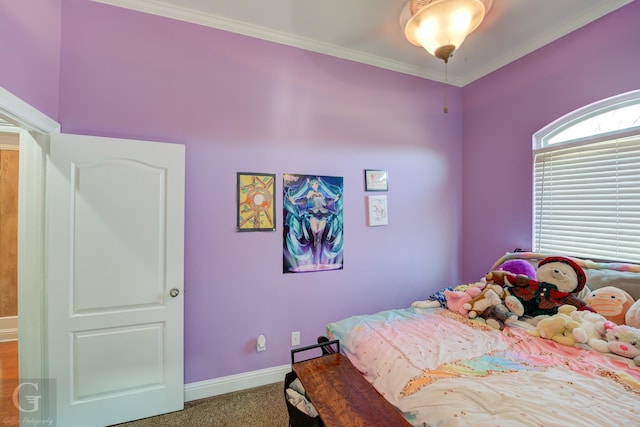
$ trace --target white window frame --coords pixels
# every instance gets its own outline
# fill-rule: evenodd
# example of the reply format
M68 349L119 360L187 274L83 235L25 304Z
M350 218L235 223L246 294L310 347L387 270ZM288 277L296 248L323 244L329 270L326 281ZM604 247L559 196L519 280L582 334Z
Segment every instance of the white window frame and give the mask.
M532 250L539 252L550 252L592 258L636 262L640 261L640 237L637 244L629 242L629 225L640 236L640 208L637 219L634 212L629 220L629 208L617 203L606 206L607 210L613 210L627 221L627 231L615 232L618 226L610 219L605 220L610 224L594 225L591 218L583 223L570 224L553 215L554 197L549 197L551 189L548 182L543 187L539 177L546 172L547 165L541 169L542 163L536 163L537 155L558 156L572 151L571 163L576 155L580 157L580 151L584 149L585 157L580 161L586 161L587 155L592 149L606 144L610 146L609 153L613 152L614 159L609 154L606 161L612 172L612 185L617 188L616 170L618 170L617 153L613 146L622 146L630 139L637 141L632 144L634 148L638 146L638 152L630 156L623 154L618 155L626 162L640 152L640 125L615 130L559 141L552 140L564 131L604 113L633 105L640 105L640 89L591 104L574 111L544 127L533 135L532 145L533 151L533 181L532 204L533 208L532 235ZM590 189L577 184L580 189L578 194L587 193ZM640 159L635 170L635 165L628 170L634 170L634 181L636 169L640 175ZM606 236L601 242L592 239L599 234ZM624 203L628 204L630 197L627 190ZM589 236L592 226L599 231ZM635 207L635 191L631 196ZM582 215L578 215L585 211L576 211L576 218ZM569 209L563 202L564 213ZM573 169L573 181L577 177ZM638 192L638 203L640 203L640 190ZM566 181L564 186L562 190L567 190ZM611 245L606 242L610 237ZM568 157L561 157L566 162Z

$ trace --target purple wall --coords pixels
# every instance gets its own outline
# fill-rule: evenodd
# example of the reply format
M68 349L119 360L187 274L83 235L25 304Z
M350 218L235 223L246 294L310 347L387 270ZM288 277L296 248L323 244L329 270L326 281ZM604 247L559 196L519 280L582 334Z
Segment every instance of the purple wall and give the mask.
M313 344L328 322L350 315L409 305L413 300L426 298L431 292L458 280L460 231L461 89L451 88L450 114L442 114L442 84L230 33L86 1L63 0L62 29L60 121L64 132L171 142L186 144L185 374L187 383L286 364L290 361L290 332L301 331L302 345ZM280 192L283 172L344 176L345 265L342 271L290 275L282 273L282 224L276 232L236 233L236 175L236 171L276 173ZM388 168L390 178L388 227L367 227L362 172L367 168ZM267 336L267 352L257 354L254 341L261 332ZM278 221L281 217L282 197L277 194Z
M0 86L53 119L57 119L58 105L61 0L22 0L18 1L0 1L0 39L3 43L0 64Z
M498 256L517 247L530 250L532 235L532 135L551 122L581 107L602 99L640 88L640 2L636 1L493 73L463 88L463 157L462 178L463 182L462 271L462 282L476 280L484 274Z

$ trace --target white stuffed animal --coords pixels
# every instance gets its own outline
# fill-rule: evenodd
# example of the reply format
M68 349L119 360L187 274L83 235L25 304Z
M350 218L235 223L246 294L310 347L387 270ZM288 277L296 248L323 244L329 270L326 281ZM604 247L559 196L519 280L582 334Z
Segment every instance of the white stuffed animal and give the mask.
M609 352L607 343L604 339L606 334L605 325L607 319L603 316L595 312L574 310L570 313L570 317L579 323L580 326L572 330L573 337L577 343L585 344L599 352L605 353Z

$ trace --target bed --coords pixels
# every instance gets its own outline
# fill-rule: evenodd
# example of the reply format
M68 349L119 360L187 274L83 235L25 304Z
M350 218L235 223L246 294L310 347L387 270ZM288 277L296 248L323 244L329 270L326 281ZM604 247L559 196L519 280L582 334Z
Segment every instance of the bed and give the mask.
M368 382L414 426L605 426L640 425L640 367L635 366L632 359L598 352L583 344L569 346L531 335L526 331L532 327L528 322L517 321L501 331L442 307L423 308L407 307L366 315L353 316L327 325L328 339L340 340L342 351ZM640 297L640 265L621 263L603 263L576 259L586 273L588 290L613 285L624 287L636 300ZM495 262L492 269L509 259L523 258L534 265L546 255L523 252L507 254Z

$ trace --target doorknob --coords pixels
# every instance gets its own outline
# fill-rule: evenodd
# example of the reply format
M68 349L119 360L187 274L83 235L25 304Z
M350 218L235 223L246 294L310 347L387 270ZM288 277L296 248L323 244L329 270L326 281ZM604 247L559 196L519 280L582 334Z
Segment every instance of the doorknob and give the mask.
M175 298L176 297L179 295L180 291L180 290L176 288L172 288L169 293L171 297Z

